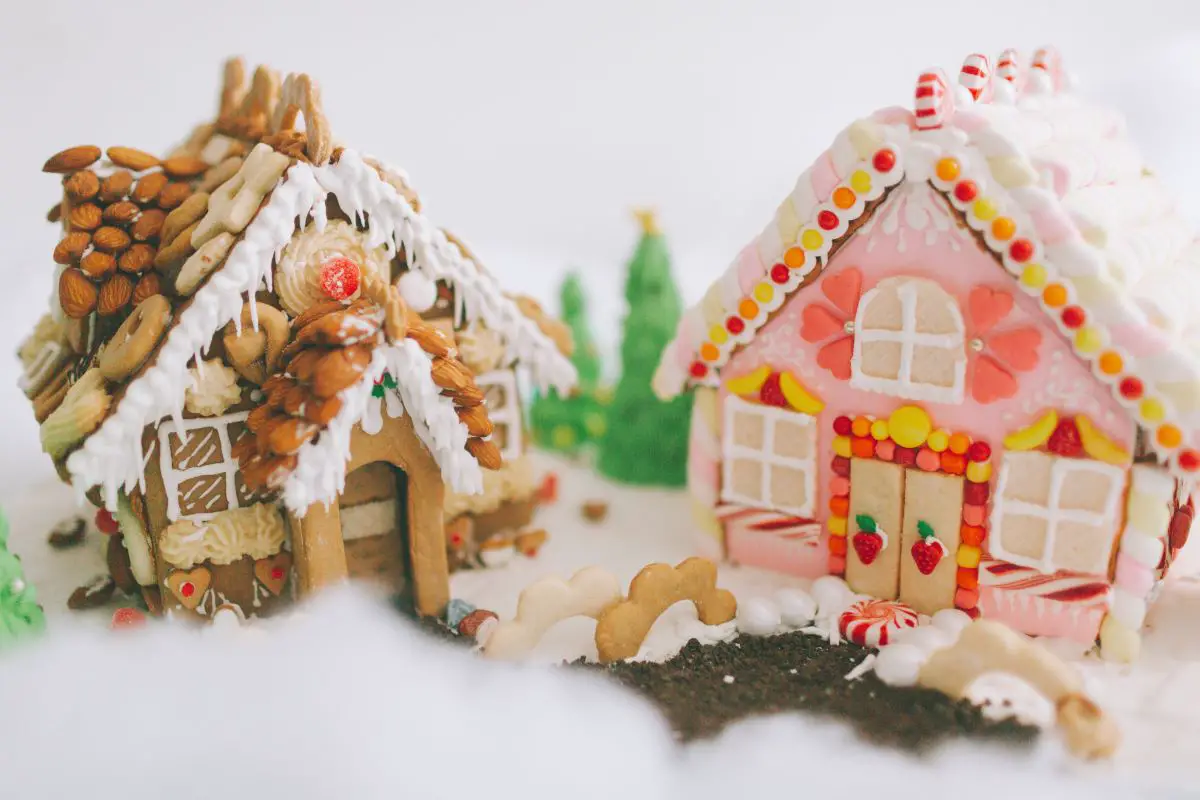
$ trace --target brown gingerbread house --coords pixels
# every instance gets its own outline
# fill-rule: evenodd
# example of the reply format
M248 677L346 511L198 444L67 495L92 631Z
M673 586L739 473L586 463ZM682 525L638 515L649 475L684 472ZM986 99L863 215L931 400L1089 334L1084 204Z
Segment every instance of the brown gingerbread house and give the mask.
M51 309L21 347L25 390L32 399L43 443L63 478L116 515L133 579L152 609L204 617L226 606L247 617L270 612L293 596L349 577L375 580L425 614L438 613L449 597L445 516L446 494L471 496L485 490L485 472L503 467L502 448L484 389L460 356L452 331L422 318L401 289L452 284L456 302L495 333L499 364L522 360L537 381L569 389L574 371L545 329L424 216L404 174L333 143L314 84L301 74L283 80L261 66L247 88L240 61L228 63L219 116L164 160L130 148L73 147L50 158L44 169L63 176L63 199L49 215L65 229L55 252L59 288Z

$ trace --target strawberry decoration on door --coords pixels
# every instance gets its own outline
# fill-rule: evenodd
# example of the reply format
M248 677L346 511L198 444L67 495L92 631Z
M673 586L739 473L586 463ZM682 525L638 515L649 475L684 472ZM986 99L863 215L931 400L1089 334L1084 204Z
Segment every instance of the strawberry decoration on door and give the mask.
M919 571L924 575L931 574L944 557L948 554L948 550L944 543L936 537L934 530L928 523L920 519L917 523L917 528L920 539L913 543L910 551Z
M882 530L872 516L865 514L858 514L855 518L859 531L852 537L852 544L861 562L865 565L869 565L875 561L882 550L887 549L889 538L887 533Z

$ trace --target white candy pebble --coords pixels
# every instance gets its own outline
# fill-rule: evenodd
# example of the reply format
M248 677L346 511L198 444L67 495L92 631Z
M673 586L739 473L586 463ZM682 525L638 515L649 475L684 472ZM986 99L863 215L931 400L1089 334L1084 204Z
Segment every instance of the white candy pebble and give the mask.
M854 595L842 579L832 576L824 576L813 582L811 593L817 603L819 611L823 616L839 612L849 605Z
M780 608L766 598L755 597L739 602L737 612L737 626L739 631L751 635L764 636L776 633L781 623Z
M926 625L914 628L902 628L893 632L890 639L893 643L902 643L916 648L927 654L950 645L955 640L956 635L930 625Z
M817 601L809 594L800 589L790 588L781 589L776 595L775 599L780 611L782 622L792 627L803 627L809 625L815 617L817 612Z
M881 681L890 686L912 686L916 684L920 669L927 656L919 649L909 644L901 643L899 644L890 644L880 649L874 664L874 671Z
M407 304L414 310L418 312L424 312L432 308L437 299L437 292L436 283L418 271L411 270L401 275L396 284L401 295Z
M972 622L972 618L960 609L948 608L937 611L933 614L931 623L933 627L940 629L950 634L953 639L957 639L958 634L968 625Z

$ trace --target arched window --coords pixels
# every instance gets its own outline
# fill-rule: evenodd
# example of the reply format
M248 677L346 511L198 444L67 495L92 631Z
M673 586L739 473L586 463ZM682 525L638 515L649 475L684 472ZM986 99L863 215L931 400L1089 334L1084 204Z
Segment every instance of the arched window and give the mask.
M897 277L884 280L862 297L855 320L851 383L854 387L910 399L952 403L962 403L965 378L966 357L963 319L956 301L934 281L920 278Z

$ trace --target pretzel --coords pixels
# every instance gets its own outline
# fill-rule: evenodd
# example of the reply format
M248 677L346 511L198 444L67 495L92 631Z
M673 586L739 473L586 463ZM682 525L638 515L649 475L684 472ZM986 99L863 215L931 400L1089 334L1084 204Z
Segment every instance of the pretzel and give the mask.
M308 75L292 73L285 79L279 101L275 106L270 128L272 133L294 130L297 118L303 112L306 142L305 154L311 163L321 165L329 161L333 148L328 122L323 113L319 89Z
M253 309L250 301L243 305L240 318L240 328L232 321L226 325L223 335L223 342L228 362L241 377L260 386L275 372L281 355L290 335L290 327L286 317L279 309L259 302ZM258 320L258 330L253 329L253 316L256 312Z
M235 126L240 134L249 139L258 139L264 134L271 117L278 102L280 91L278 75L267 67L260 65L255 71L249 91L243 96L240 106L233 114Z
M554 577L547 577L527 586L520 594L516 616L497 625L483 645L483 654L489 658L514 659L527 655L551 626L562 620L577 616L599 619L606 609L621 599L620 587L614 575L601 568L593 566L579 570L567 581Z
M270 146L259 143L249 154L235 175L211 193L206 212L191 235L191 246L198 248L223 232L237 234L244 230L257 213L264 197L272 190L290 163L287 157L272 150Z
M239 57L232 57L225 62L223 74L223 83L221 92L218 119L224 119L234 116L246 93L245 78L245 66L243 60Z
M660 563L646 565L632 581L627 599L606 609L598 619L595 638L600 661L605 663L635 656L653 624L666 609L681 600L690 600L695 605L700 621L707 625L721 624L733 620L737 609L736 600L730 591L716 588L717 567L712 561L694 556L674 567Z

